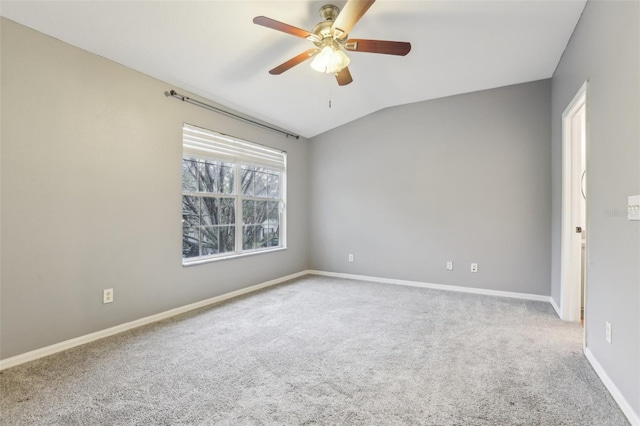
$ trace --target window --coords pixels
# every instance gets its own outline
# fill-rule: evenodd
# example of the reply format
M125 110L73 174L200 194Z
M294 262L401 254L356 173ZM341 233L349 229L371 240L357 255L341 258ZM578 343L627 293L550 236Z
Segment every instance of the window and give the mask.
M182 256L184 264L195 263L286 247L285 238L285 207L286 153L260 145L185 124L183 130L182 191Z

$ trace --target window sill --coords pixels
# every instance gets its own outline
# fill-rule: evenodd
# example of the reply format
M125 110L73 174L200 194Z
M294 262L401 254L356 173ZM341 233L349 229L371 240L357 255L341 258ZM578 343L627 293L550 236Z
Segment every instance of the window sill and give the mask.
M219 256L208 258L203 258L192 260L183 260L182 265L184 267L193 266L208 263L222 261L232 259L240 258L257 255L287 250L287 247L276 247L278 248L267 249L237 254L236 253L227 255Z

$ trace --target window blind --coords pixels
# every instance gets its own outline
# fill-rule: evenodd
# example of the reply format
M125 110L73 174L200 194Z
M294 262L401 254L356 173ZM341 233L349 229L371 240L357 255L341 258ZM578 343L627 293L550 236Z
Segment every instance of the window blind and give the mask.
M183 155L186 156L192 155L196 157L202 157L217 160L262 166L278 170L284 170L286 166L286 153L282 151L261 145L245 141L231 136L225 135L184 123L183 128Z

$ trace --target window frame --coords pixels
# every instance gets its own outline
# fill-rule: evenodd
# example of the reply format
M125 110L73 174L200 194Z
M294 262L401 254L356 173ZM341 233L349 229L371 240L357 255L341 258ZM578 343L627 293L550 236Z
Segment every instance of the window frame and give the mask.
M235 207L235 222L231 225L223 225L219 224L216 226L232 226L234 230L234 250L221 253L182 258L182 266L188 266L250 256L287 250L287 207L286 203L287 187L286 183L287 169L287 159L286 152L281 151L283 158L283 169L279 170L265 165L239 159L235 162L225 158L216 158L212 155L203 156L193 153L183 152L181 159L181 169L185 160L201 162L218 162L233 168L233 194L201 192L199 187L197 192L185 191L181 187L181 210L184 196L189 196L203 198L233 198ZM279 227L278 246L248 249L243 249L244 228L242 207L245 200L254 200L278 203L279 217ZM248 167L262 169L271 174L277 174L279 177L277 198L261 197L242 194L242 167ZM251 144L259 147L272 148L262 145L238 139L244 144ZM202 213L199 212L199 231L202 226ZM213 134L217 133L204 129L200 129ZM182 233L184 238L184 226Z

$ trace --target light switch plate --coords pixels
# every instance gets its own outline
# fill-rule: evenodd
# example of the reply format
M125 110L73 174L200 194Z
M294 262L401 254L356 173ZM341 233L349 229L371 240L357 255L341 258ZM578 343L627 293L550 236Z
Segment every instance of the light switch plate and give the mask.
M628 220L640 220L640 194L635 196L628 196Z

